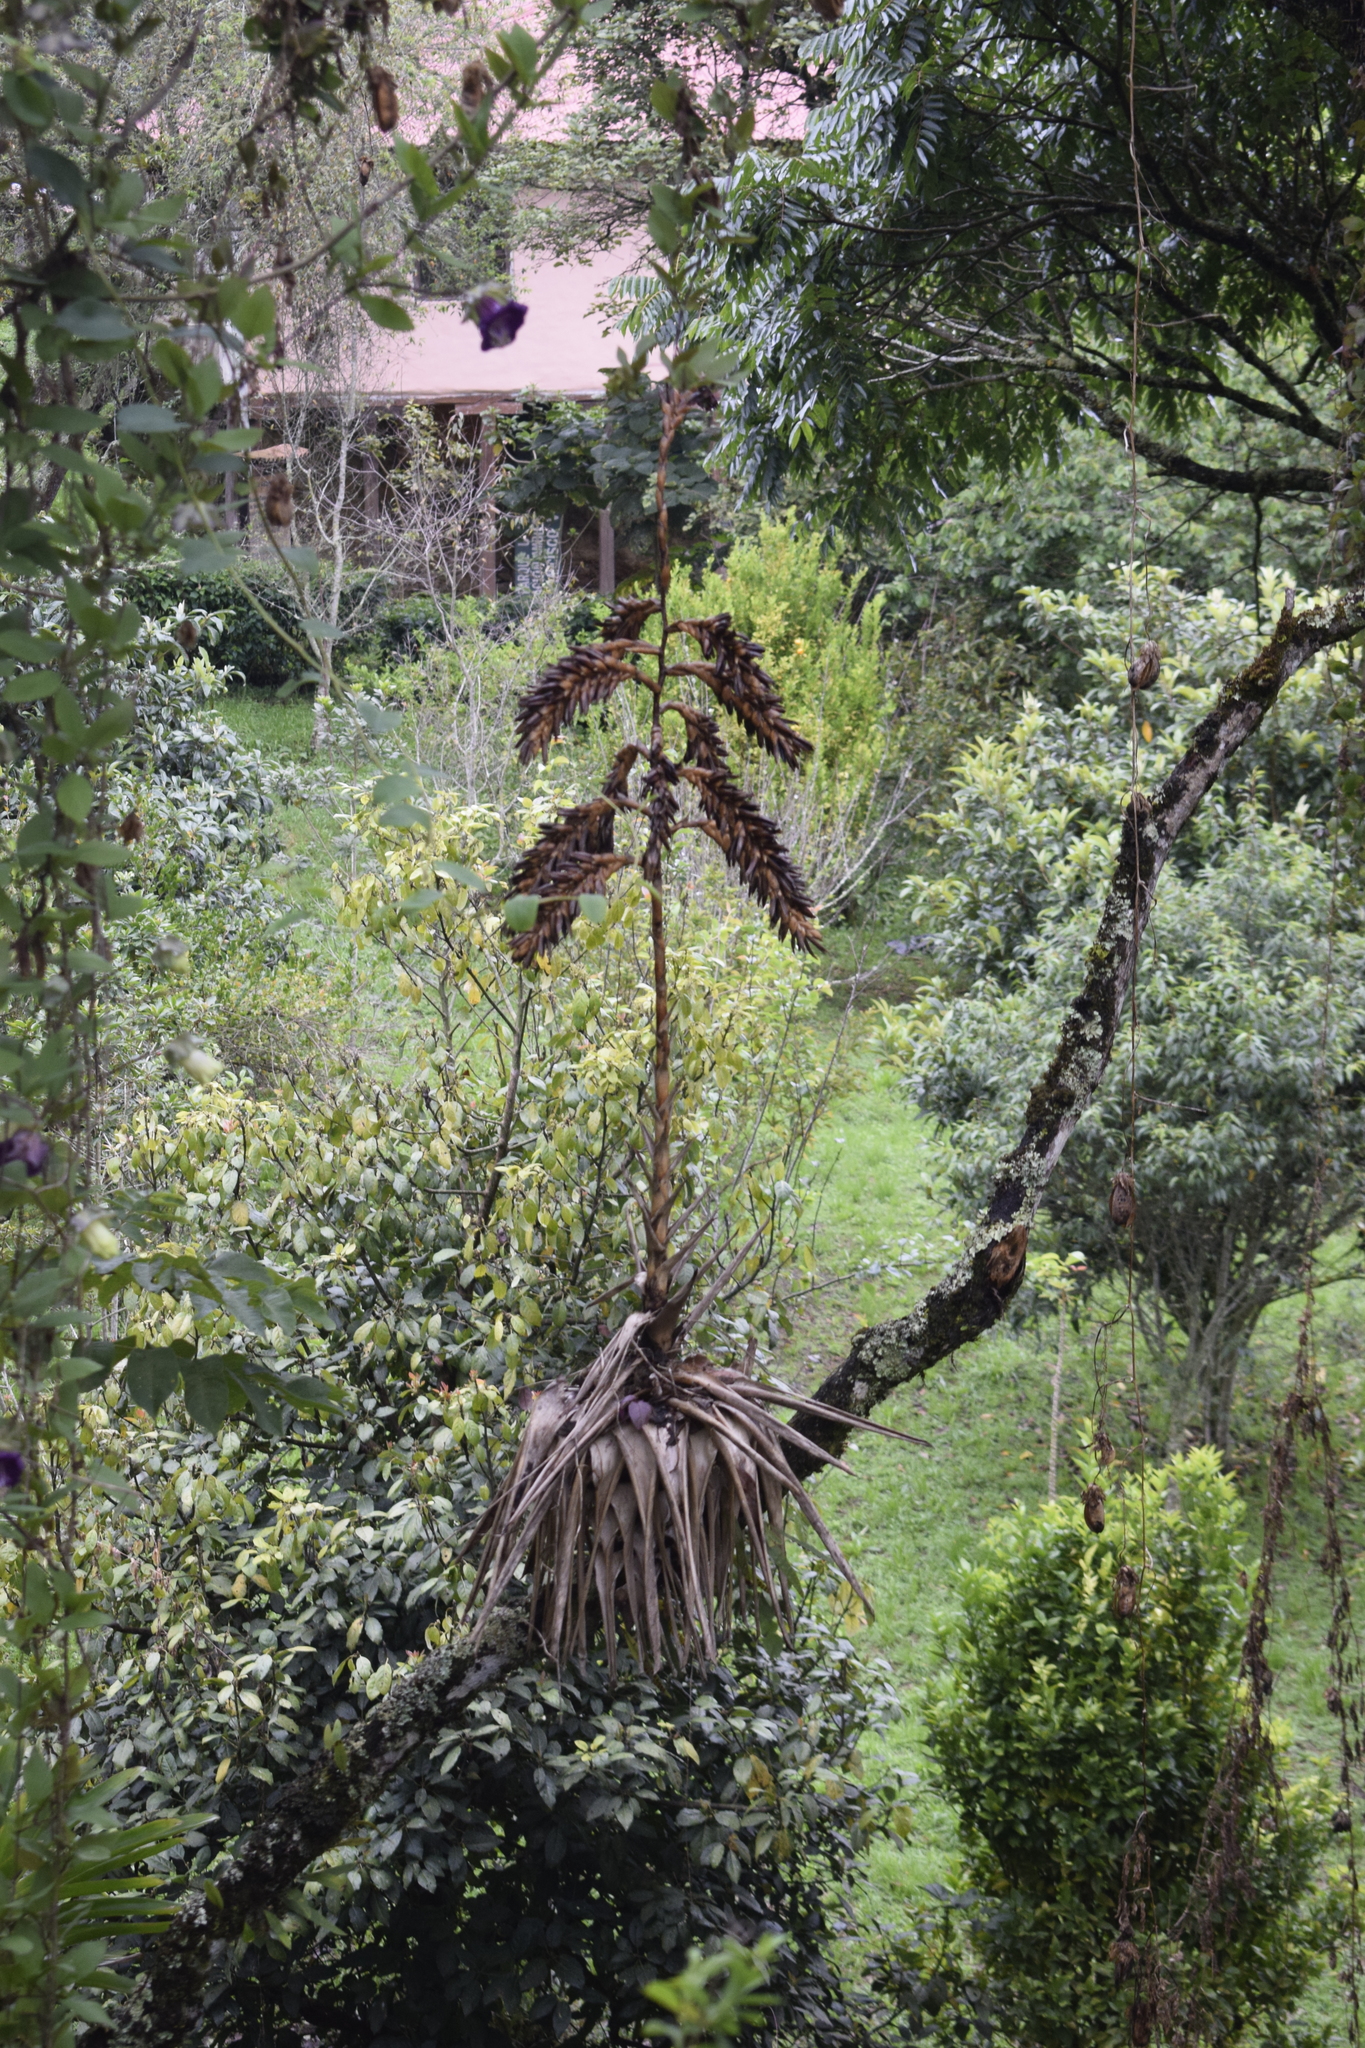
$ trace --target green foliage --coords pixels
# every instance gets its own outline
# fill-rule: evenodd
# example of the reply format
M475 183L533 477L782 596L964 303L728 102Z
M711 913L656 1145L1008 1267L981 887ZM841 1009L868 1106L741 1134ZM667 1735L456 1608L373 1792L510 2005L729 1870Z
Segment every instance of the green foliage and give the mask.
M523 105L571 35L577 6L559 13L544 46L521 30L488 53L496 85L432 152L397 142L391 179L362 246L356 197L294 258L279 159L325 104L338 114L367 90L348 62L353 45L372 49L370 10L319 4L301 41L263 11L249 19L248 40L272 53L271 87L231 103L234 126L254 106L227 179L273 254L215 218L211 246L156 148L177 125L167 114L207 25L203 13L149 74L141 60L161 21L136 0L82 10L59 2L39 20L12 19L3 63L6 315L0 326L0 427L7 479L0 512L0 1071L0 1562L5 1584L0 1646L7 1724L0 1874L10 2018L24 2040L55 2044L96 2019L110 1949L136 1928L123 1897L173 1836L158 1786L132 1824L104 1825L101 1802L128 1789L87 1786L79 1715L100 1633L117 1629L69 1564L81 1517L128 1498L122 1474L88 1455L79 1420L80 1386L109 1368L91 1323L127 1294L186 1296L240 1348L132 1360L127 1369L154 1402L174 1378L201 1422L251 1403L267 1431L308 1397L250 1353L266 1327L292 1336L301 1306L327 1322L311 1284L287 1282L238 1250L202 1260L164 1243L165 1209L107 1197L102 1116L113 1084L126 1082L103 1029L110 993L137 976L147 902L124 885L147 819L120 806L134 780L197 791L222 841L262 814L245 785L230 801L217 778L232 738L183 715L208 680L147 635L124 578L176 548L187 570L231 571L238 538L219 527L224 479L243 475L256 432L238 424L240 393L277 361L277 301L261 267L295 281L326 275L325 295L364 298L363 286L404 289L402 265L472 183L511 102ZM187 953L178 935L161 933L146 965L169 980ZM181 1031L172 1040L184 1075L203 1078L215 1063ZM222 107L191 92L193 130L217 132ZM437 197L432 156L451 174ZM163 655L178 674L166 690Z
M1045 2048L1118 2047L1127 2040L1132 1984L1116 1984L1111 1947L1123 1922L1183 1948L1187 1981L1222 2040L1239 2041L1288 2015L1332 1931L1331 1908L1310 1894L1314 1863L1325 1841L1326 1786L1273 1787L1264 1756L1253 1758L1229 1827L1229 1910L1213 1941L1185 1914L1213 1787L1240 1699L1237 1677L1245 1599L1238 1582L1239 1501L1215 1454L1199 1450L1143 1477L1128 1476L1102 1536L1087 1530L1077 1504L1050 1505L991 1524L979 1559L960 1572L960 1611L942 1630L947 1666L926 1707L930 1744L946 1789L959 1807L965 1869L977 1893L972 1932L1001 2029ZM1149 1891L1122 1904L1125 1860L1145 1812ZM1142 1575L1136 1614L1115 1613L1116 1572L1128 1561ZM1272 1738L1283 1751L1289 1731L1280 1724Z
M388 1075L320 1065L274 1101L219 1075L146 1106L110 1162L120 1182L200 1249L111 1271L126 1318L112 1378L79 1413L81 1454L125 1475L126 1492L81 1516L78 1565L121 1626L98 1646L85 1737L135 1813L153 1796L202 1810L177 1867L207 1875L282 1785L402 1680L409 1661L451 1638L471 1577L463 1543L516 1450L522 1392L591 1355L630 1299L610 1290L630 1267L630 1180L644 1172L639 1121L651 1022L635 935L644 900L625 893L522 986L510 973L489 891L499 820L437 800L426 834L368 825L359 875L336 889L336 919L391 966L398 1004L411 1021ZM730 1664L690 1686L586 1669L553 1681L528 1662L387 1789L362 1837L322 1859L218 1985L209 2040L280 2027L304 1999L326 2043L349 2043L380 2014L390 2040L496 2044L510 2025L563 2034L639 2024L646 1983L682 1968L689 1945L792 1927L773 1990L795 2026L834 2024L845 1996L826 1959L830 1893L896 1817L899 1781L861 1782L856 1744L891 1711L880 1677L863 1673L841 1631L833 1588L795 1556L805 1599L797 1646L788 1652L742 1629ZM801 972L754 928L692 916L675 951L680 1175L688 1196L733 1176L712 1234L760 1235L711 1319L709 1337L737 1358L770 1335L774 1281L804 1250L791 1139L817 1084L781 1047ZM212 1289L259 1259L277 1297L221 1303ZM203 1407L214 1371L256 1377L230 1415ZM306 1376L336 1404L320 1423L298 1414ZM311 1326L297 1317L309 1294L327 1313ZM522 1078L508 1093L520 1017Z
M1063 703L1025 694L1012 725L962 746L948 773L952 802L921 821L929 859L903 889L917 927L932 938L936 958L959 982L983 976L1006 983L1027 974L1041 927L1092 901L1110 867L1119 817L1134 772L1125 657L1128 623L1125 571L1117 570L1097 597L1037 587L1022 593L1029 622L1062 677L1074 677L1080 692L1059 688ZM1153 568L1146 579L1142 618L1163 652L1160 679L1137 706L1139 784L1155 788L1178 759L1191 724L1212 704L1220 680L1246 663L1261 643L1253 608L1219 592L1189 593L1171 571ZM1175 860L1188 873L1197 861L1215 856L1248 799L1275 818L1323 814L1332 793L1335 746L1326 662L1321 659L1294 679L1254 740L1238 754L1178 848ZM1267 571L1262 595L1278 607L1283 592Z
M850 591L822 536L782 522L764 520L755 540L734 545L722 571L709 570L695 576L678 599L698 614L731 613L739 630L765 647L764 662L782 676L785 703L796 725L815 743L815 772L831 789L865 795L885 765L891 705L881 641L882 601L875 596L852 618Z
M696 1947L689 1952L686 1968L675 1977L647 1985L646 1994L673 2015L672 2021L650 2021L643 2030L649 2038L666 2041L674 2048L721 2048L744 2030L759 2027L774 1999L764 1989L769 1980L769 1963L782 1944L782 1936L765 1935L749 1950L730 1940L709 1957Z
M974 457L1001 472L1053 451L1079 415L1119 441L1127 418L1134 268L1140 260L1132 185L1140 180L1147 256L1142 272L1147 341L1138 358L1140 449L1162 471L1247 498L1328 496L1336 433L1318 364L1339 347L1358 262L1331 224L1356 203L1348 57L1334 16L1239 0L1177 11L1142 3L1133 15L1137 123L1131 143L1126 61L1115 61L1113 13L1098 0L1039 8L1029 0L944 0L929 9L884 0L846 13L805 45L806 59L835 67L838 95L810 111L802 148L743 155L726 186L726 239L705 253L711 332L742 359L747 375L728 418L728 447L749 480L767 493L791 472L854 523L893 529L909 504L921 510L959 484ZM1235 424L1208 461L1188 451L1188 427L1215 414ZM1251 152L1262 170L1254 197L1237 168ZM1275 47L1274 64L1245 66L1244 51Z
M652 565L662 386L621 374L619 388L609 389L603 408L590 411L566 401L531 401L505 431L505 450L511 466L498 500L509 513L560 522L571 514L607 509L617 530L618 574L623 583ZM711 457L718 430L714 415L692 412L678 430L670 459L666 489L672 552L683 561L706 546L710 535L705 515L717 492Z
M135 569L126 580L127 591L146 616L170 615L179 608L218 616L224 623L213 652L217 667L237 674L249 689L294 689L306 680L310 661L275 629L299 638L303 613L297 592L282 571L265 564L246 563L232 571L187 573L176 563L165 559ZM409 659L425 641L441 638L440 612L428 598L389 595L384 578L354 570L343 577L341 615L350 629L341 649L342 661Z
M200 1816L152 1815L124 1822L110 1809L133 1774L116 1774L98 1785L91 1783L91 1765L71 1743L51 1759L24 1743L16 1728L0 1745L0 2042L70 2048L87 2026L99 2026L108 2015L99 1995L121 1988L114 1970L131 1938L156 1932L171 1910L169 1902L149 1896L163 1885L162 1875L142 1868L150 1861L162 1866ZM12 1670L4 1672L6 1705L19 1705L21 1689Z
M1339 902L1330 958L1330 1003L1325 1006L1332 893L1330 858L1298 822L1269 827L1250 806L1240 824L1191 876L1165 872L1152 955L1138 981L1135 1273L1138 1321L1161 1371L1172 1442L1186 1429L1226 1446L1234 1397L1252 1333L1265 1306L1299 1288L1304 1243L1313 1227L1315 1165L1321 1128L1328 1158L1317 1227L1325 1239L1355 1214L1365 1179L1365 1130L1358 1082L1365 1039L1365 941L1356 911ZM1092 905L1068 913L1064 898L1030 941L1027 972L1004 994L986 982L955 999L936 994L883 1018L882 1047L910 1073L916 1098L954 1137L949 1178L960 1201L973 1203L1022 1123L1027 1097L1095 918ZM1130 1111L1127 1089L1111 1085L1083 1118L1048 1186L1043 1219L1057 1247L1082 1251L1093 1280L1126 1272L1129 1238L1109 1224L1106 1205L1112 1177L1125 1164ZM1332 1270L1354 1270L1348 1251Z

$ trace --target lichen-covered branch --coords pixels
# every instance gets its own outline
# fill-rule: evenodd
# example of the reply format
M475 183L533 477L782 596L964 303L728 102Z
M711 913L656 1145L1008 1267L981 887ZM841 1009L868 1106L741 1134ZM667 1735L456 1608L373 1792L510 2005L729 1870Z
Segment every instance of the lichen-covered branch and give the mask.
M102 2037L106 2048L177 2048L200 2037L203 2024L203 1990L215 1955L278 1906L314 1860L355 1829L391 1775L453 1722L476 1695L500 1680L525 1656L525 1627L499 1615L484 1627L477 1648L467 1638L429 1655L319 1763L287 1787L262 1821L248 1834L231 1860L184 1898L165 1931L148 1947L142 1973Z
M980 1336L995 1323L1023 1277L1026 1233L1068 1140L1096 1093L1107 1069L1162 869L1179 834L1228 761L1257 729L1289 679L1318 653L1365 631L1365 590L1354 590L1332 605L1296 615L1288 603L1267 643L1246 668L1224 686L1213 709L1195 726L1184 755L1151 801L1140 793L1128 805L1118 854L1094 940L1086 952L1081 985L1066 1014L1054 1055L1031 1091L1021 1140L1001 1163L985 1206L960 1259L907 1315L857 1332L848 1356L818 1390L818 1400L853 1416L864 1416L898 1386ZM799 1427L825 1449L838 1448L847 1433L837 1425L806 1418Z

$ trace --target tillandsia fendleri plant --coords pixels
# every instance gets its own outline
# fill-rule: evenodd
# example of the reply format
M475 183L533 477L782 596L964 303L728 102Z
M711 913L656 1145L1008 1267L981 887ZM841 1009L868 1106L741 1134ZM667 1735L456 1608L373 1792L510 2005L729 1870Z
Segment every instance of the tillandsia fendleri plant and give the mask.
M574 648L522 697L517 724L524 763L588 709L633 684L649 697L649 743L621 748L598 796L559 815L517 864L506 911L512 954L526 968L565 939L585 899L598 898L620 871L637 866L648 889L654 1005L651 1157L647 1195L641 1197L644 1267L635 1277L641 1300L580 1379L556 1382L534 1400L514 1467L470 1538L481 1550L474 1599L483 1598L477 1633L526 1560L532 1633L558 1664L583 1655L599 1633L614 1673L618 1622L626 1628L646 1666L714 1659L737 1610L762 1600L788 1635L794 1609L783 1527L788 1502L796 1504L850 1584L858 1583L785 1454L789 1442L824 1462L839 1463L775 1414L777 1407L821 1416L832 1411L688 1349L688 1339L750 1249L706 1277L690 1263L702 1230L675 1233L674 1093L664 886L667 853L682 832L711 838L792 947L812 953L822 945L814 907L773 823L735 781L714 711L678 693L697 684L776 760L799 772L812 750L786 717L777 685L758 663L763 650L737 632L729 616L670 619L668 454L686 414L708 396L702 389L665 390L656 482L657 548L655 597L618 600L598 642ZM641 844L633 854L616 847L617 820L637 820Z

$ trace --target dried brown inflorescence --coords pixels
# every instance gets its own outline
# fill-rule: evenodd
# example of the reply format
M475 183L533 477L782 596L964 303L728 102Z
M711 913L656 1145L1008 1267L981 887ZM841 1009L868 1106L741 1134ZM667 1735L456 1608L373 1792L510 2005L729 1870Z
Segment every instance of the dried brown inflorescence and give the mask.
M265 517L271 526L282 529L291 525L295 512L294 490L290 479L287 475L281 474L272 478L264 495L263 506Z
M601 894L609 880L630 862L614 850L615 805L606 796L575 807L544 827L538 841L524 854L511 876L513 893L541 897L535 923L528 931L512 935L509 942L513 957L523 967L562 941L577 917L582 894Z
M547 670L521 698L517 715L518 758L526 765L538 753L543 757L558 734L595 704L606 702L623 682L643 680L631 664L599 646L578 647Z
M774 928L798 950L816 953L822 945L818 922L802 878L789 857L774 825L724 769L682 768L680 772L695 790L705 819L700 830L719 847L755 899L763 905Z
M1153 641L1149 640L1140 644L1128 671L1129 686L1134 692L1151 688L1158 679L1161 663L1161 653L1159 645Z
M1137 1207L1135 1179L1131 1172L1124 1170L1117 1174L1112 1182L1108 1202L1110 1218L1117 1228L1127 1229L1135 1217Z
M465 62L461 72L460 101L463 108L470 113L476 111L486 96L493 88L494 80L487 66L479 58Z
M1122 1563L1116 1572L1113 1607L1116 1618L1126 1618L1132 1616L1137 1607L1139 1588L1139 1577L1137 1571L1130 1564Z
M1086 1488L1082 1498L1083 1515L1088 1529L1095 1534L1103 1533L1106 1522L1105 1496L1101 1487L1093 1482Z
M704 619L678 621L673 629L698 641L710 672L687 665L678 672L703 674L718 701L735 716L757 742L784 765L801 770L813 752L812 744L799 734L786 716L778 686L757 662L764 649L736 631L728 613Z

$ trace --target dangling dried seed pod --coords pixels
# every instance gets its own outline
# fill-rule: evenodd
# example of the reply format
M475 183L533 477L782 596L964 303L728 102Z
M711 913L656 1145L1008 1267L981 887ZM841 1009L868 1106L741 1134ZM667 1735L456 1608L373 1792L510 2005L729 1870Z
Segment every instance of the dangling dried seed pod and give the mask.
M1131 1974L1138 1959L1138 1951L1131 1939L1129 1930L1125 1929L1111 1945L1108 1954L1114 1969L1116 1987L1121 1986Z
M1136 1570L1125 1562L1119 1566L1116 1576L1113 1600L1113 1608L1116 1618L1129 1618L1136 1610L1139 1587L1139 1579Z
M295 512L293 485L288 476L281 474L273 477L265 493L264 504L265 517L272 526L283 529L291 525Z
M141 842L145 836L145 827L139 812L134 808L125 815L118 828L119 838L126 846Z
M992 1247L986 1265L986 1277L996 1292L1002 1294L1016 1283L1023 1272L1029 1232L1025 1225L1016 1225Z
M811 0L814 9L821 19L832 25L838 21L842 12L842 0Z
M1128 670L1128 680L1132 691L1149 689L1154 685L1159 675L1161 662L1161 652L1158 644L1148 639L1138 647L1135 657Z
M1147 2048L1152 2038L1153 2024L1153 2011L1149 2000L1137 1997L1133 2002L1129 2015L1130 2038L1134 2048Z
M374 168L374 159L367 155L360 158L357 165L358 179L361 186L367 185Z
M470 113L475 111L494 84L492 74L481 60L473 59L464 64L461 75L460 92L460 101L463 108Z
M1104 1530L1106 1521L1104 1492L1097 1484L1093 1483L1086 1488L1082 1500L1083 1512L1086 1525L1092 1533L1099 1534Z
M1092 1454L1101 1467L1106 1468L1114 1462L1116 1454L1114 1447L1103 1424L1098 1424L1094 1429L1091 1446Z
M1115 1226L1121 1229L1127 1228L1135 1217L1137 1207L1135 1179L1131 1172L1124 1170L1116 1175L1111 1185L1108 1206L1110 1217Z
M366 74L376 124L382 132L388 133L397 125L399 118L399 103L396 82L392 74L385 67L370 65Z
M193 653L199 642L199 631L194 621L187 617L178 622L172 635L186 653Z
M458 16L463 10L463 0L432 0L434 11L449 16Z

